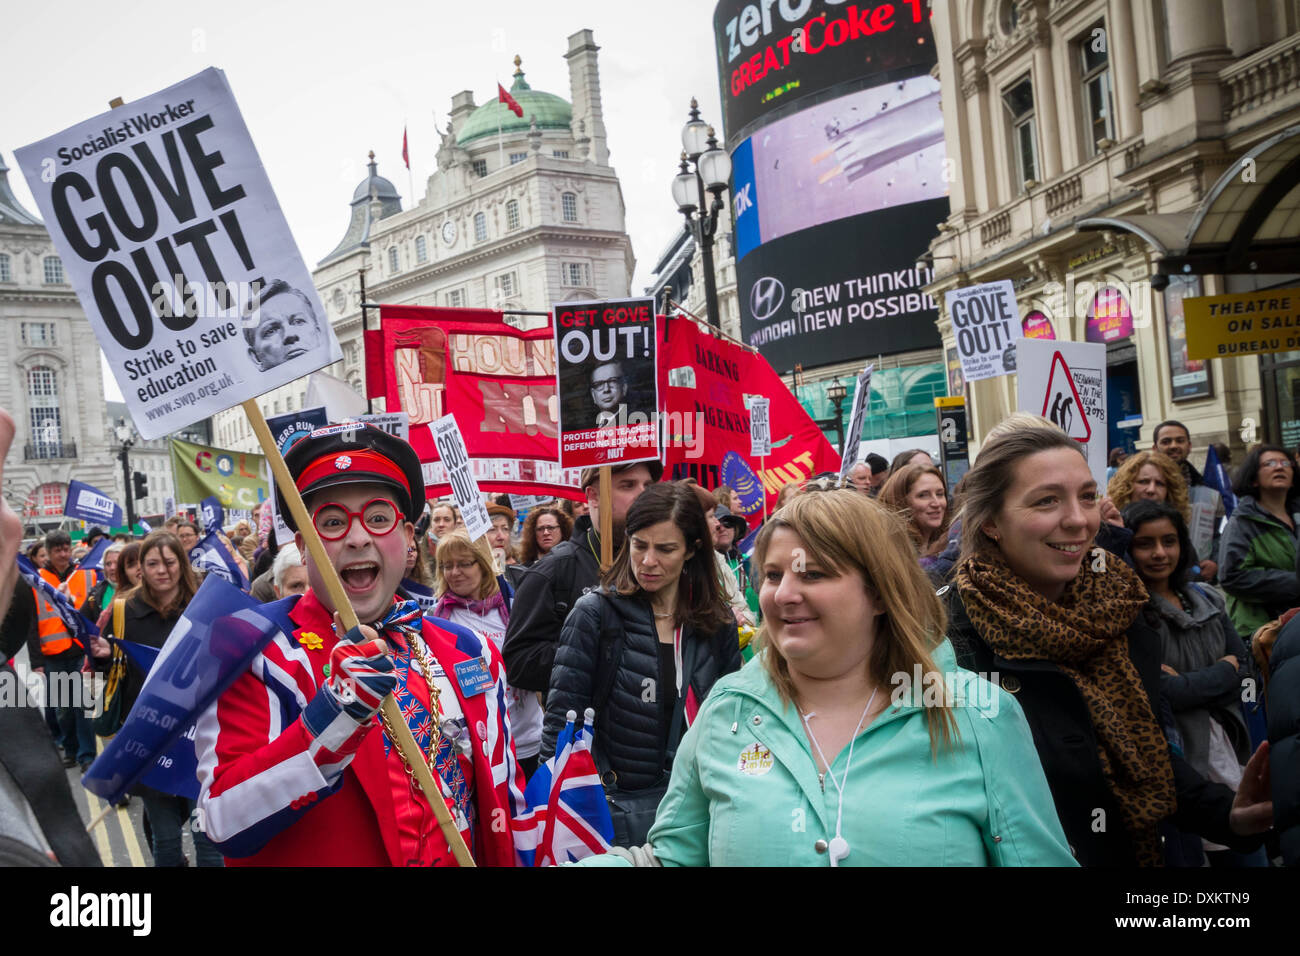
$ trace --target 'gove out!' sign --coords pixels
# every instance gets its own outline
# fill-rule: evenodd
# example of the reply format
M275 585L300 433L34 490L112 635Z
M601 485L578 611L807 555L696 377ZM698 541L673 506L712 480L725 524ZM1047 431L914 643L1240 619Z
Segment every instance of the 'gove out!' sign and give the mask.
M1300 350L1300 287L1218 296L1183 299L1188 357L1194 359L1209 359L1245 354Z
M946 292L945 306L952 325L965 380L972 381L1003 375L1016 370L1015 355L1015 340L1023 337L1023 330L1018 314L1012 282L1007 279Z

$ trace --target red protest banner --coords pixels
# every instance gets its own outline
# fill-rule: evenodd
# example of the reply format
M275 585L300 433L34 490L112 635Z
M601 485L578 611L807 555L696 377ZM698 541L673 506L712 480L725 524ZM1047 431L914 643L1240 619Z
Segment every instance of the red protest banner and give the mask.
M706 489L725 484L736 493L733 512L743 515L754 528L762 519L764 494L769 512L775 508L777 492L787 483L801 481L823 471L839 472L840 457L801 405L764 358L748 349L711 335L686 318L671 318L665 325L660 395L665 404L665 478L693 477ZM750 457L750 423L744 395L769 397L772 454L762 460Z
M413 306L381 306L380 329L366 331L367 388L372 398L384 397L388 411L406 410L410 424L410 442L424 464L424 476L430 494L446 494L451 490L428 424L449 413L456 416L471 460L471 471L483 491L519 494L557 494L581 499L578 471L561 469L558 463L558 433L554 346L551 329L522 331L505 324L502 313L488 310L445 309Z

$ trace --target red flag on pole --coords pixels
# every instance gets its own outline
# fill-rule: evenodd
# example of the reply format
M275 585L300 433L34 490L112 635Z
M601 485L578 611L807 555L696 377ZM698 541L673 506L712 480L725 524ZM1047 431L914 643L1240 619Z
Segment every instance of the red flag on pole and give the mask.
M406 127L404 127L403 139L402 156L405 165L408 170L410 170L408 146L407 133Z
M523 110L521 106L499 82L498 87L498 101L505 104L519 118L523 118Z

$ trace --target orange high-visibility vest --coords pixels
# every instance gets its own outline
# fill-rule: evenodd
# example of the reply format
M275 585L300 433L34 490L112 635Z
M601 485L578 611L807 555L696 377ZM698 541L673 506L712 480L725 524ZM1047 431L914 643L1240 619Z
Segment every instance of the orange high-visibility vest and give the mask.
M79 609L85 604L90 592L98 581L98 573L92 569L79 569L72 572L67 581L69 592L72 598L74 606Z
M73 646L74 640L65 623L52 603L44 598L34 587L33 591L38 609L38 632L41 651L44 656L53 657L65 652ZM61 583L55 573L47 569L40 569L39 574L47 582L57 589Z

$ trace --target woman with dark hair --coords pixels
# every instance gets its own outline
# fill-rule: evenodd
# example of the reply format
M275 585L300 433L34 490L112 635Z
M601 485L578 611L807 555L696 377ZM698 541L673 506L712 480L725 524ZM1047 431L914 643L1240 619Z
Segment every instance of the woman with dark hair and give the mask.
M1219 579L1228 596L1227 609L1239 636L1247 642L1259 627L1300 603L1300 591L1296 571L1299 516L1295 512L1295 467L1288 453L1278 445L1260 444L1249 453L1237 473L1233 488L1238 502L1222 533L1219 556Z
M128 592L141 583L143 573L140 562L141 542L132 541L124 545L119 556L119 562L118 573L121 584L121 593L117 596L122 597L129 596Z
M1162 655L1160 690L1172 710L1184 757L1201 776L1236 790L1240 785L1243 767L1250 757L1250 739L1240 706L1243 683L1251 677L1248 653L1227 615L1222 597L1209 586L1187 582L1193 554L1189 533L1180 511L1167 503L1145 500L1132 503L1123 511L1125 524L1134 534L1129 551L1135 568L1150 596L1144 612L1150 625L1159 633ZM1239 866L1242 858L1225 847L1206 841L1204 847L1212 861ZM1252 865L1266 865L1266 859L1256 855Z
M908 464L892 474L878 494L877 502L905 517L911 538L919 554L922 569L928 571L948 544L948 532L951 516L942 474L934 465Z
M124 597L118 595L103 633L110 636L155 648L161 648L198 589L199 580L179 539L168 531L152 531L139 546L139 566L143 573L139 585ZM152 833L152 851L156 867L186 866L181 835L189 824L196 802L139 785L133 790L142 797ZM147 675L132 662L128 666L119 693L123 694L123 714L133 705ZM224 866L224 859L199 829L194 829L193 836L199 866ZM103 638L92 638L92 654L97 658L108 658L113 650ZM119 563L126 566L126 554L133 545L128 545ZM117 613L116 603L125 602L122 611Z
M599 590L582 595L564 623L551 676L540 758L548 758L571 710L580 718L588 706L596 709L593 753L614 810L616 842L622 846L642 845L666 787L676 748L717 679L741 667L737 627L722 592L707 521L696 493L683 482L651 484L631 505L626 516L625 541Z
M933 459L927 450L914 448L899 453L894 458L890 466L889 475L891 477L907 465L915 464L920 465L934 465Z
M1271 821L1265 750L1253 756L1235 798L1229 789L1204 781L1167 743L1160 721L1160 640L1141 612L1149 596L1139 577L1125 563L1094 544L1101 521L1099 492L1081 446L1058 429L1038 427L1013 431L985 444L962 483L962 558L950 596L950 634L961 665L976 673L999 674L1002 688L1015 695L1028 720L1063 829L1079 863L1088 866L1156 866L1163 860L1157 826L1168 818L1179 828L1246 851L1255 849Z
M560 509L552 506L540 506L530 510L523 526L520 541L520 564L525 567L530 566L543 557L562 541L568 541L572 532L573 520Z

